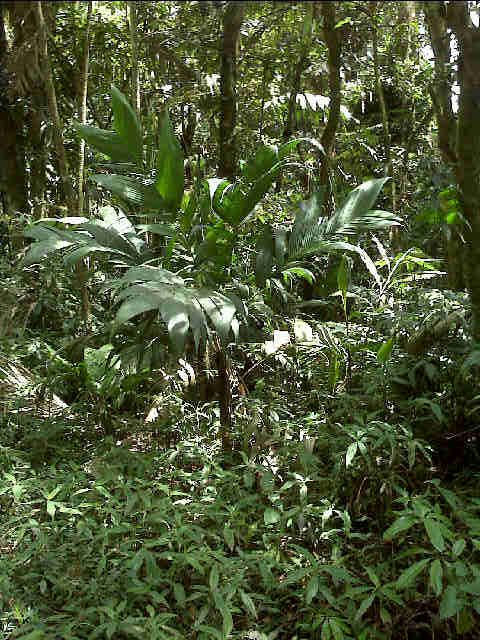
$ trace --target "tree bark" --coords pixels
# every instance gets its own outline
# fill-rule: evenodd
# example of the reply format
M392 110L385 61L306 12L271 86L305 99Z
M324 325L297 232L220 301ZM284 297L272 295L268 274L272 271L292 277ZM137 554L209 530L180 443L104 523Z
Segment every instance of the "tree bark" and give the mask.
M27 212L27 188L25 166L25 153L23 129L23 108L18 104L12 103L7 89L9 76L6 66L7 62L8 44L3 16L4 7L0 4L0 141L0 193L3 193L3 200L5 207L4 214L9 218L14 218L17 211Z
M457 167L457 124L452 105L452 94L453 78L451 68L451 48L445 9L443 2L423 2L424 12L434 56L435 79L430 89L430 93L438 127L438 144L443 161L451 167L458 184ZM464 265L462 258L462 242L457 230L453 228L449 230L447 241L447 270L449 287L455 290L461 290L465 288Z
M456 154L457 158L457 180L459 188L459 195L464 215L470 226L466 239L466 279L472 307L472 334L474 342L480 342L480 28L473 25L469 11L468 2L449 2L447 6L447 20L457 39L459 52L458 63L458 79L460 87Z
M336 22L335 2L321 2L320 7L323 18L323 36L328 49L328 63L329 101L329 114L327 123L322 135L321 142L325 154L322 160L320 172L320 184L326 187L325 203L331 203L332 197L329 176L329 169L331 162L334 148L335 138L340 116L341 98L341 78L340 74L341 62L341 31L335 28Z
M244 2L229 1L227 5L223 22L223 34L221 46L221 76L220 80L221 98L220 140L219 167L219 175L234 181L237 170L237 155L235 129L237 105L236 97L237 53L241 24L243 20Z
M85 27L84 40L84 51L82 69L80 104L80 122L86 125L87 117L87 100L88 86L89 64L89 36L90 20L92 12L92 0L89 0ZM84 179L85 157L85 140L82 138L79 145L77 181L78 216L82 216L84 208Z
M72 185L69 172L62 131L63 125L58 110L55 88L48 50L47 29L44 19L41 0L35 1L35 10L37 22L40 45L40 55L42 59L44 74L45 89L47 97L52 125L59 172L67 205L71 213L75 213L77 209Z
M129 1L128 4L129 26L132 55L132 90L135 109L138 117L140 117L140 111L141 107L140 98L139 68L138 61L138 45L137 22L137 18L136 1Z

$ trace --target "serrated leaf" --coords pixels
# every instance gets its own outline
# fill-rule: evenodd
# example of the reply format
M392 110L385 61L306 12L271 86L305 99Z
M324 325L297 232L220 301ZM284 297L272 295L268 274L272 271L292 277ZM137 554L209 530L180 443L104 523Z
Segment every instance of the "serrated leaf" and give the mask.
M430 586L435 594L436 596L440 596L443 589L443 569L441 563L439 559L435 559L432 563L430 567Z
M430 561L430 557L419 561L415 563L402 572L396 582L397 587L402 589L411 586L415 579L420 574Z

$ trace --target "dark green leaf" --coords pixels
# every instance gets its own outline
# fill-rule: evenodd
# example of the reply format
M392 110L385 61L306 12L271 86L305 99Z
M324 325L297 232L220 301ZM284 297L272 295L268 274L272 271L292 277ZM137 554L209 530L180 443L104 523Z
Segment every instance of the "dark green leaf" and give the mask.
M123 93L118 90L114 85L111 86L112 96L112 107L114 119L114 127L123 143L131 152L138 166L141 166L142 162L143 144L141 127L136 114Z
M167 108L165 107L161 120L159 136L159 146L157 155L155 187L165 203L168 210L172 212L176 212L180 206L182 200L184 188L184 158L182 149L175 135L174 135Z

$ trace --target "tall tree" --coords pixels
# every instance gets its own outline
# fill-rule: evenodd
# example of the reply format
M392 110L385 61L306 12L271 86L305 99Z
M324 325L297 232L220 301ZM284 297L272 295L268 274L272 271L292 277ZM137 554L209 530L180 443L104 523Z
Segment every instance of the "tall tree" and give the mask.
M449 26L454 33L458 44L458 82L460 87L456 152L456 172L460 199L464 215L469 225L469 230L466 236L466 257L465 268L467 285L471 300L472 314L472 334L475 341L480 343L480 177L480 27L476 27L472 21L468 2L448 2L446 6L446 16Z
M90 20L92 12L92 0L88 0L88 5L84 36L84 44L83 59L81 79L81 91L79 99L80 106L79 110L80 122L86 125L87 115L87 100L88 86L89 64L89 38ZM85 140L82 138L79 145L77 181L78 216L82 216L84 207L84 177L85 155Z
M341 34L340 30L336 28L336 13L335 2L321 2L320 8L323 19L323 37L328 49L329 112L328 120L322 135L321 142L325 154L322 160L320 175L320 184L327 188L327 197L326 202L331 200L331 193L329 175L329 167L334 146L336 133L339 121L341 101L341 78L340 74L341 60Z
M435 72L434 81L430 89L430 93L438 127L438 145L443 161L451 167L453 174L457 173L457 123L452 104L454 78L451 62L451 44L444 2L423 2L426 22L434 55L434 68ZM454 229L449 229L447 241L447 266L449 286L455 290L461 290L465 287L463 261L463 254L460 235Z
M229 1L226 7L223 20L223 32L221 42L220 60L221 64L220 91L221 108L220 123L219 175L233 181L235 178L237 166L237 155L235 130L237 106L236 91L237 65L237 57L240 33L244 12L244 2Z
M9 217L13 217L17 211L27 211L27 187L25 167L25 143L23 131L24 108L22 104L16 100L18 94L15 89L18 80L10 66L14 61L21 57L22 53L29 50L22 46L32 25L29 13L28 3L21 2L17 3L5 3L0 5L0 163L0 191L5 209L4 213ZM7 63L7 56L10 52L4 23L5 7L9 10L11 23L14 27L15 38L12 50L14 54ZM9 88L9 80L13 81Z
M40 46L40 54L44 71L44 75L45 89L47 97L52 125L59 172L66 201L71 212L76 211L76 203L69 170L63 137L63 124L59 114L55 87L48 49L48 34L42 7L42 2L38 0L34 5L37 23Z

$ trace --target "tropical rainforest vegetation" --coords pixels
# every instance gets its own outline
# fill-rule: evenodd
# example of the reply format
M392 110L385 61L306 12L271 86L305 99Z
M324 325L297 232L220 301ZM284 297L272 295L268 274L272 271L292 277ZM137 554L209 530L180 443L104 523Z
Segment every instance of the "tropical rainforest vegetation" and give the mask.
M355 640L478 639L480 620L480 148L480 8L477 2L58 1L0 1L0 635L6 639Z

